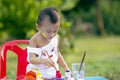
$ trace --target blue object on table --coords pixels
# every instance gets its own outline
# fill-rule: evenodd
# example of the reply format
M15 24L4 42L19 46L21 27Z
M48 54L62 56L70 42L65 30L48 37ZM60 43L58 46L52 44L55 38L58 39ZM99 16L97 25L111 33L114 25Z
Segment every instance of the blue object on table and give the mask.
M52 79L55 80L64 80L64 78L54 78L56 79Z
M96 76L94 77L85 77L85 80L109 80L105 78L100 76Z

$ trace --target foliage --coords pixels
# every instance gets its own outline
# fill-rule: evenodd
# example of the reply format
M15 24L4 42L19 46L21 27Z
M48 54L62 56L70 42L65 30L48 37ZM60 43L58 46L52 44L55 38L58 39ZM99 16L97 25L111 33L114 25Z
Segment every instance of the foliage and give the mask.
M0 0L0 37L1 35L0 44L1 44L6 41L16 39L28 39L32 36L37 32L35 25L36 24L37 16L35 15L38 15L40 10L46 7L52 6L57 8L61 13L62 21L61 27L59 33L62 41L61 42L61 46L68 47L74 47L74 42L73 35L76 36L76 35L79 36L85 34L99 35L100 33L97 22L96 15L96 0L59 0L61 1L55 0L24 0L26 1L20 0ZM119 24L120 18L119 19L120 15L119 16L120 11L119 7L120 1L116 0L100 0L101 4L102 14L104 25L105 30L107 34L111 34L120 35L120 22ZM68 50L66 49L67 50L62 50L64 51Z
M0 21L1 25L2 23L1 32L4 32L2 35L1 33L2 41L4 41L14 39L24 39L28 30L29 27L29 30L31 30L34 24L35 20L34 17L35 19L35 15L36 9L33 9L35 8L31 6L36 4L35 3L28 0L24 1L18 0L8 1L10 0L2 0L0 4L2 5L1 8L1 12L0 17L1 15ZM6 38L5 39L3 34L5 33L6 34Z
M60 9L65 9L63 8L65 7L61 8L61 6L63 3L63 1L54 0L50 1L52 0L25 0L26 1L20 0L12 0L14 1L6 0L1 0L0 5L1 6L0 9L1 9L0 16L0 35L2 38L0 40L0 44L6 41L16 39L28 39L32 36L37 32L35 24L36 24L36 21L38 16L35 15L38 15L40 10L46 7L47 7L51 6L57 8L60 12ZM65 39L69 38L70 40L69 29L70 23L66 21L62 15L61 13L62 21L62 22L60 30L60 36L62 36L63 43L64 45L64 39ZM69 40L68 43L70 43ZM63 46L62 44L61 46ZM66 46L65 44L64 46Z
M84 33L84 34L87 33L97 35L101 34L100 33L97 22L97 17L96 19L97 15L96 10L97 3L96 5L96 0L78 0L78 1L74 7L68 10L66 10L62 11L64 15L67 19L69 21L71 21L72 25L71 23L72 27L71 25L71 31L75 33L75 35L78 35L79 37L79 34ZM120 1L116 0L100 0L101 5L100 5L101 7L103 20L105 31L108 34L120 35L120 22L119 24L120 18L120 14L119 16L120 11L119 7ZM81 29L83 24L89 24L89 23L93 25L91 26L85 27L87 26L83 26L85 28L86 28L86 31L85 31ZM89 27L91 27L91 29L88 29L87 31L87 29Z
M93 32L96 31L97 27L95 26L96 24L97 23L95 18L97 17L95 16L96 14L94 5L95 7L96 5L96 0L91 0L93 1L87 0L79 0L77 1L75 6L69 10L64 10L62 11L64 15L67 19L69 22L70 20L72 24L71 25L71 32L74 34L79 36L79 34L83 33L81 32L85 33L90 31L88 31L84 32L81 28L82 24L87 23L93 23L93 27L92 25L93 29L92 27L93 31L92 29L90 32L91 35L92 33L97 34L95 33Z
M120 5L120 1L116 0L109 0L111 1L105 0L107 1L102 1L102 5L103 13L104 23L106 31L108 34L115 34L120 35L120 22L119 24L120 18L120 14L119 16L120 10L118 6Z

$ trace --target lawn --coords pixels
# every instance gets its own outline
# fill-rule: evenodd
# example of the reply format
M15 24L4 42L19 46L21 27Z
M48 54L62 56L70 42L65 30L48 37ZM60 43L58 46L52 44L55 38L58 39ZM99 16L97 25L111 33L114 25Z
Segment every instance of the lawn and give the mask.
M85 64L85 75L88 76L102 76L108 78L110 80L120 80L120 67L119 69L120 65L120 37L101 37L103 38L99 37L81 37L80 39L76 40L75 44L75 48L74 52L70 53L69 52L67 56L65 56L65 58L71 69L71 64L73 63L80 62L83 55L83 51L86 50L87 55L86 53Z
M108 78L110 80L120 80L120 67L119 69L120 65L120 37L112 36L108 37L80 37L80 38L75 40L75 47L73 51L68 51L68 53L63 54L63 56L68 64L71 70L71 64L74 63L79 63L81 61L83 54L84 50L86 50L86 55L84 63L85 63L85 76L102 76ZM16 78L13 76L15 76L16 68L15 68L17 63L16 59L16 55L9 55L13 52L9 52L7 56L7 77L11 79L12 79ZM64 76L64 73L62 69L60 68L61 71Z

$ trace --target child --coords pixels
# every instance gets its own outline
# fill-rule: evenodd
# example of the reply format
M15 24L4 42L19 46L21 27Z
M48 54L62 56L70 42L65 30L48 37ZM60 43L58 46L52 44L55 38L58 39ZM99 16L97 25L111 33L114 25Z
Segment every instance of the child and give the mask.
M56 74L56 70L60 69L58 67L58 63L64 70L65 71L69 69L61 54L59 50L59 37L57 33L59 29L61 20L60 17L58 10L54 8L50 7L48 8L46 8L39 13L41 14L39 14L36 26L38 30L38 31L30 40L29 46L28 49L28 58L27 58L30 63L31 64L28 64L27 68L27 72L25 78L25 79L29 80L28 79L34 78L31 80L35 79L36 75L37 72L39 71L42 75L44 79L51 79L55 78Z

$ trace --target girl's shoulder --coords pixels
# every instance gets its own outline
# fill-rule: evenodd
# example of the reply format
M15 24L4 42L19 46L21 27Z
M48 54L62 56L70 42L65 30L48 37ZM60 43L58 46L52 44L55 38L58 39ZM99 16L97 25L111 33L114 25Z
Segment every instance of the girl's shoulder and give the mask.
M56 36L59 41L59 37L60 38L58 34Z
M36 41L35 43L36 38L34 37L32 37L29 42L29 46L32 47L36 47Z
M42 43L41 39L39 39L39 38L36 34L32 37L31 38L29 44L30 47L35 47L35 49L38 45Z

